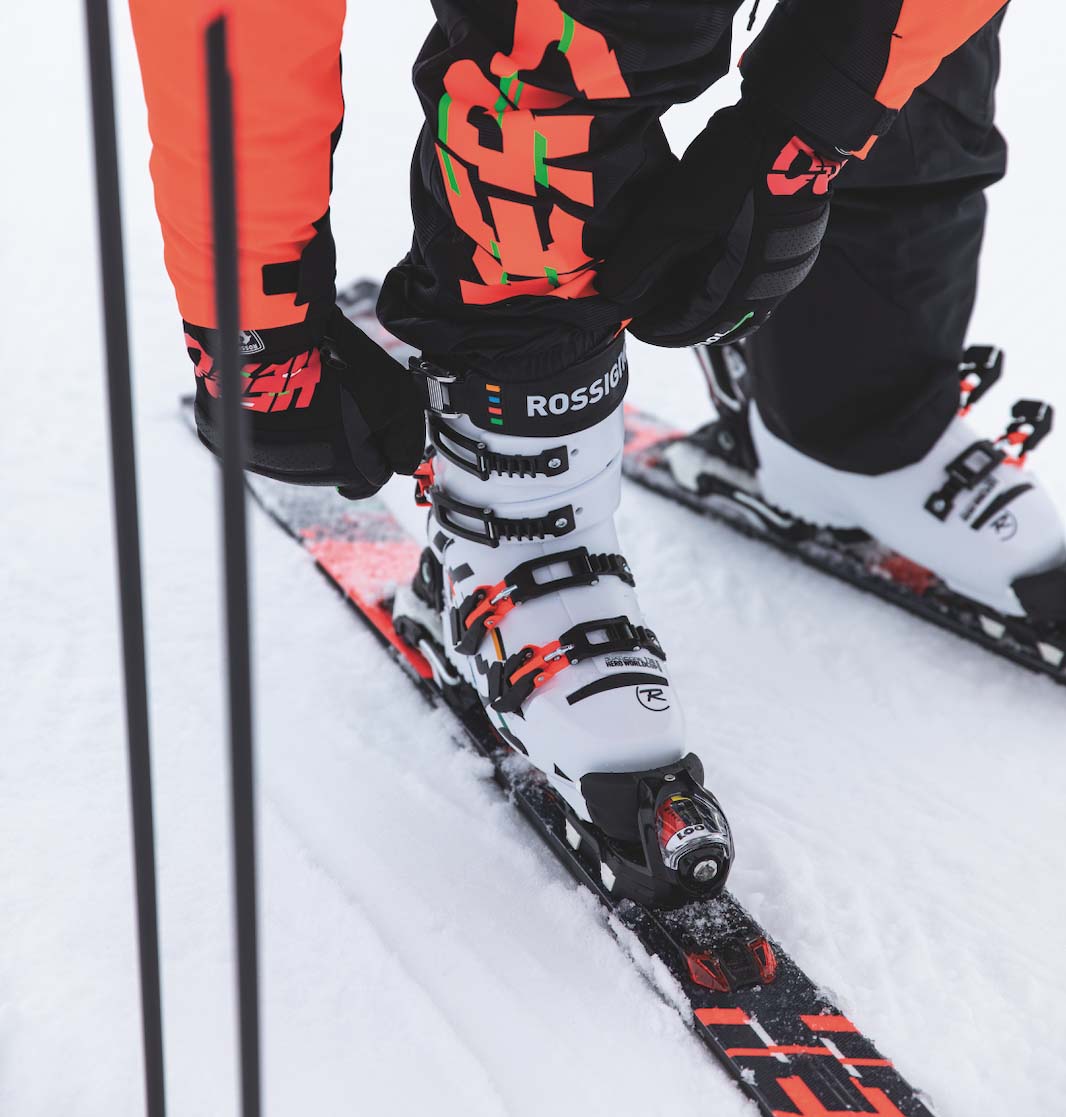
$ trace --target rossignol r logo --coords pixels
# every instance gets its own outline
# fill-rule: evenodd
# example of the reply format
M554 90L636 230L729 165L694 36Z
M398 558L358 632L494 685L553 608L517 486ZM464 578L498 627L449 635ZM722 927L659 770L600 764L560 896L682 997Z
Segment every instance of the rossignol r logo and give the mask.
M624 382L628 366L624 350L609 369L590 384L573 389L569 393L561 392L550 395L526 395L526 417L531 418L565 414L569 412L576 412L609 400L620 384Z
M1011 541L1017 533L1018 527L1017 519L1011 511L1005 510L993 518L989 525L998 539L1003 542Z
M636 691L637 699L643 707L654 712L662 712L670 708L670 703L665 687L659 686L637 686Z

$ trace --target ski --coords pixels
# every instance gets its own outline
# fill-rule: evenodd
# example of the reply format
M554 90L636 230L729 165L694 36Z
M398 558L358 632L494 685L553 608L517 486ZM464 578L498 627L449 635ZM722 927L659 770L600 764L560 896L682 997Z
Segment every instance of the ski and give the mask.
M895 1117L931 1117L929 1101L913 1087L729 893L666 912L612 897L613 875L594 839L535 768L496 734L471 687L454 676L429 633L394 627L391 602L398 586L412 579L423 549L378 498L351 503L329 488L298 488L249 474L246 483L255 501L304 550L379 641L382 648L425 701L452 711L458 740L491 761L497 783L564 867L605 906L608 924L638 966L642 952L661 959L673 977L693 1030L766 1117L839 1117L853 1113ZM676 1005L678 994L653 983L659 993ZM191 399L184 406L186 421L193 427Z
M761 499L745 443L746 429L743 419L729 411L734 403L741 406L730 383L744 374L742 352L736 345L717 349L700 345L694 349L719 407L719 418L689 434L649 413L628 406L626 412L626 447L622 470L629 479L692 510L726 524L753 539L769 543L821 571L875 595L1024 667L1066 685L1066 624L1038 622L1001 615L950 590L935 574L858 531L835 531L814 527ZM976 347L971 354L994 352Z

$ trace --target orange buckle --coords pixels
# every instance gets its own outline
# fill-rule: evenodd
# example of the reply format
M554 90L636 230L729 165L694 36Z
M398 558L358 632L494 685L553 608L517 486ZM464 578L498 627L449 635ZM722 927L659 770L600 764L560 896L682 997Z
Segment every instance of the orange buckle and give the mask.
M564 646L557 640L541 647L530 646L529 650L534 652L533 656L522 665L510 678L509 683L513 686L532 673L534 688L540 687L571 664L567 655L571 646Z
M418 507L427 508L431 507L431 501L428 494L435 482L435 474L432 457L421 463L414 473L415 485L415 502Z
M477 586L473 594L483 593L482 600L465 619L465 628L469 630L479 623L487 630L495 628L500 622L515 606L511 596L517 587L508 585L506 581L502 581L492 586Z
M961 419L967 417L973 407L969 401L971 395L980 384L980 379L968 376L960 380L960 396L962 401L958 411L958 415Z

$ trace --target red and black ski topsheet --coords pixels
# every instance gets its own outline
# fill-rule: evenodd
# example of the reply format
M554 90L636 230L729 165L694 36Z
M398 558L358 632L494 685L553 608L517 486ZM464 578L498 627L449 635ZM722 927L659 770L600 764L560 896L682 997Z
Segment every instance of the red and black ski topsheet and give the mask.
M604 904L650 955L657 955L671 971L690 1009L692 1027L737 1083L768 1117L843 1117L847 1114L875 1114L881 1117L931 1117L929 1104L728 892L715 900L695 902L675 911L655 911L612 896L601 875L601 863L568 822L563 806L545 779L498 737L472 693L463 699L438 690L430 662L399 635L392 622L391 602L397 586L412 577L422 548L379 499L350 503L331 489L294 487L249 474L247 484L256 501L308 554L368 626L425 700L450 707L467 744L492 762L498 783L564 866Z

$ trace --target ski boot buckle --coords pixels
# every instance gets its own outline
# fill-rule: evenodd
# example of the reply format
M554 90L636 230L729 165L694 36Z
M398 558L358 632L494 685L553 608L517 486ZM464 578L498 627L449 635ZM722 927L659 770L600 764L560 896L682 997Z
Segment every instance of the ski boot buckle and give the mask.
M1051 405L1039 400L1019 400L1012 409L1012 421L995 445L1004 451L1004 464L1020 468L1024 467L1028 456L1051 431L1054 411Z
M966 417L971 409L1002 376L1004 357L1002 349L990 346L972 346L967 348L959 365L961 398L959 413L959 417Z
M942 521L946 520L952 509L956 498L962 491L972 489L990 476L1007 455L999 446L987 440L981 440L971 445L948 464L946 468L948 478L944 485L930 496L924 505L925 509Z

